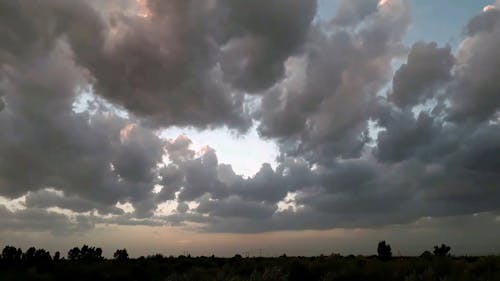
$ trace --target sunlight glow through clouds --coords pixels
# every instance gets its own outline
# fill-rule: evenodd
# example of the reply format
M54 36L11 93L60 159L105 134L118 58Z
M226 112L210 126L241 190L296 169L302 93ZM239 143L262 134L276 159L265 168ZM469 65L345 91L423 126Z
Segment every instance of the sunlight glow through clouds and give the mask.
M122 210L126 213L133 213L135 210L131 203L127 202L126 203L122 203L118 202L116 205L116 207Z
M132 123L128 124L120 131L120 138L122 142L123 142L129 139L130 134L134 129L136 125Z
M483 12L486 12L497 8L493 5L488 5L483 8Z
M278 153L277 145L272 141L261 139L258 133L255 125L246 135L238 135L225 128L220 128L209 130L200 130L193 128L186 128L174 127L162 130L157 133L164 139L174 139L183 134L192 141L192 149L198 153L208 146L215 149L219 163L230 164L235 172L240 175L247 176L252 176L258 172L263 163L269 163L274 169L277 165L276 160ZM129 118L127 112L110 104L105 100L94 95L93 89L90 85L88 88L82 90L80 94L76 99L73 106L74 112L79 113L87 111L94 114L97 104L104 107L105 109L113 112L124 118ZM131 132L137 125L131 122L121 130L120 135L122 142L127 139Z
M292 210L290 211L296 212L299 208L304 207L296 204L296 198L298 194L297 192L288 192L285 198L281 201L276 204L278 208L276 212L282 212Z
M378 5L381 6L382 6L390 2L390 0L381 0Z
M23 196L13 200L0 196L0 207L4 206L10 211L14 211L26 209L26 208L24 205L25 200L26 196Z
M235 172L240 175L247 176L252 176L258 172L263 163L269 163L274 169L276 166L276 158L278 154L278 150L276 144L271 141L264 140L260 138L255 127L251 129L246 135L236 135L227 129L223 128L202 131L191 128L175 128L164 130L160 133L161 138L174 139L180 135L186 135L192 142L192 149L198 153L207 147L207 145L215 150L219 163L230 164Z
M152 15L151 11L148 9L147 5L146 0L136 0L137 6L138 4L138 9L137 16L144 18L150 18Z

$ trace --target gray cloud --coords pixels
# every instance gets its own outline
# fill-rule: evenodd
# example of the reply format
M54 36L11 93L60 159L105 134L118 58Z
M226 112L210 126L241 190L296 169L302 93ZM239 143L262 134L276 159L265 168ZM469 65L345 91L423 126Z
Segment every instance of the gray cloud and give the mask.
M434 86L438 85L442 85L451 78L451 69L454 64L454 58L449 47L439 48L436 43L430 43L418 42L412 46L407 63L400 67L395 74L393 81L393 90L389 97L396 105L401 107L410 106L423 103L435 92Z
M379 1L377 0L352 0L350 1L341 1L335 17L333 18L332 23L336 25L343 26L347 26L356 25L363 21L366 17L375 12L376 12Z
M233 217L242 218L261 219L271 217L277 209L276 205L271 205L253 201L244 200L239 197L229 197L225 199L213 201L205 200L201 201L196 210L198 212L221 218Z
M473 17L466 26L465 29L467 35L472 36L480 32L491 32L497 23L500 18L500 11L497 9L490 9L486 11Z
M236 0L221 0L219 9L228 11L228 22L223 23L230 29L227 44L223 47L221 65L226 80L237 87L252 92L266 89L274 84L276 80L282 77L285 71L284 62L291 55L297 52L304 43L316 11L316 0L307 0L289 1L285 6L281 0L258 0L254 1Z
M29 191L34 191L49 187L61 190L71 198L75 196L83 200L92 201L99 210L111 210L117 201L129 200L135 203L147 199L155 182L154 172L157 162L161 161L162 143L153 132L139 128L130 131L127 139L119 137L129 121L109 113L100 112L93 115L86 113L75 113L72 106L78 88L84 86L85 79L84 71L71 61L72 54L65 41L58 41L53 50L33 62L2 66L2 77L6 82L2 85L7 106L0 117L0 129L4 136L0 141L0 191L2 195L12 198L21 196ZM140 165L131 167L131 162ZM82 208L76 204L75 209Z
M490 10L477 16L472 20L472 24L481 19L487 19L488 25L481 29L482 32L472 32L464 42L457 56L457 67L454 81L450 87L449 94L452 105L449 111L449 119L456 121L466 121L476 122L492 119L498 111L500 104L500 95L497 93L500 86L496 78L499 74L500 57L496 48L500 39L500 22L491 20L490 18L500 19L500 14L495 10Z
M13 211L0 207L0 221L9 230L63 233L85 231L97 224L147 225L152 226L201 224L201 230L216 232L245 232L362 227L372 228L395 224L407 224L427 216L453 216L498 211L500 172L499 86L498 82L500 26L495 9L472 18L457 53L433 43L418 42L409 49L401 42L410 23L409 1L394 0L378 6L378 1L343 1L332 23L312 23L317 1L299 0L284 6L280 1L147 1L143 8L132 2L44 1L20 2L0 1L0 29L5 36L0 47L0 195L12 199L24 196L25 210ZM188 135L163 141L154 129L173 125L206 128L222 126L243 131L256 121L261 137L278 142L280 152L275 169L265 162L257 173L249 177L237 175L229 164L220 163L215 150L209 147L194 152ZM76 112L74 103L80 93L94 91L96 108ZM158 205L169 200L177 202L171 214L155 214ZM76 218L47 211L51 206L78 212ZM246 94L256 94L259 101L251 115ZM393 74L392 63L406 55L406 62ZM131 203L135 212L124 213L116 203Z
M409 23L409 9L407 1L394 1L386 5L379 7L377 11L366 17L359 29L351 31L332 29L325 33L318 29L311 36L307 46L309 51L298 62L290 61L290 77L271 89L263 99L259 117L263 120L258 130L263 136L278 139L284 152L292 156L301 155L313 162L330 163L337 157L348 158L359 157L364 145L369 141L367 127L371 112L376 105L376 95L391 77L391 61L399 52L402 47L401 39Z
M67 197L52 190L40 190L36 192L30 192L26 195L25 202L25 206L29 208L41 208L58 207L64 209L68 209L77 212L86 212L95 210L103 207L99 205L92 201L79 198L75 196ZM106 214L110 213L115 214L123 214L123 210L113 206L109 209L100 211L101 213Z
M73 220L71 220L65 215L47 211L43 209L30 209L15 211L10 211L4 206L0 204L0 222L2 225L2 230L7 231L11 230L14 231L22 231L45 232L49 231L56 235L64 235L68 234L88 231L94 227L93 222L84 216L78 216Z
M79 36L68 36L79 62L90 70L91 74L96 80L96 91L107 98L145 119L147 124L194 126L202 128L225 125L245 131L251 124L244 105L244 97L240 90L252 92L267 88L283 75L284 61L300 47L306 36L316 8L316 1L300 0L284 6L278 1L204 1L159 1L151 0L146 2L143 13L149 14L147 18L116 12L107 20L99 18L95 19L101 26L91 25L97 29L84 32L100 35L95 37L91 46L83 45Z

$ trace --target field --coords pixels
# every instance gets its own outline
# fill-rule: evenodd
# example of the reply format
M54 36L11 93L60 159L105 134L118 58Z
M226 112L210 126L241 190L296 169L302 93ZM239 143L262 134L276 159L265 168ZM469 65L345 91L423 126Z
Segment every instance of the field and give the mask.
M272 258L252 257L247 258L237 255L231 258L205 257L164 257L160 255L155 255L136 259L108 260L104 259L84 260L65 260L28 261L24 260L12 261L1 259L0 264L0 280L5 281L16 280L47 280L76 281L119 280L123 281L132 280L192 281L197 280L261 280L271 281L278 280L335 280L339 281L356 280L404 280L408 281L419 280L473 280L477 281L500 280L500 256L476 257L460 257L425 255L421 257L400 257L383 260L376 256L344 256L336 255L312 257L288 257L284 256Z

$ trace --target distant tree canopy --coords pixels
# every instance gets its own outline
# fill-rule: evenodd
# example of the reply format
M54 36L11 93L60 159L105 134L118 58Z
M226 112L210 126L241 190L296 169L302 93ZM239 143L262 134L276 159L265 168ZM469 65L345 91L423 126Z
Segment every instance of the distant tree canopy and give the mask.
M106 280L135 281L139 280L160 281L203 281L226 280L240 281L244 280L263 281L315 281L364 280L405 281L442 280L479 281L500 280L500 256L464 257L445 258L435 257L431 251L427 251L420 257L400 257L382 261L379 257L373 256L351 255L345 256L334 254L328 256L302 257L290 256L262 257L258 256L242 258L238 256L232 257L198 257L153 255L136 259L130 258L125 262L98 261L88 262L81 258L82 253L96 252L98 248L90 247L74 248L70 250L75 260L57 261L56 253L49 263L27 261L36 260L36 256L46 256L47 251L30 247L24 252L9 245L1 254L0 265L0 281L39 280L101 281ZM386 242L381 241L379 254L387 259L389 246ZM118 249L113 256L117 259L125 257L126 249Z
M22 250L19 248L16 249L15 247L11 246L5 246L2 252L2 259L6 261L20 261L22 258Z
M381 260L388 260L392 258L392 252L391 248L389 244L386 244L386 241L380 241L378 244L377 250L378 256Z
M26 251L23 255L23 260L34 260L35 256L36 249L35 247L31 247L26 250Z
M58 251L56 251L53 258L54 261L59 261L60 259L60 252Z
M83 245L81 249L77 247L72 248L74 249L69 250L67 255L69 260L77 260L90 261L94 261L103 260L102 253L102 248L90 247L87 245Z
M435 256L447 256L451 255L449 253L451 249L452 248L444 244L441 244L441 246L434 246L434 250L433 252Z
M128 260L128 253L126 249L125 248L123 249L117 249L113 255L114 259L121 261Z
M78 260L80 256L80 249L77 247L73 247L75 248L70 249L68 252L67 256L69 260Z
M35 262L42 262L51 261L52 259L49 251L47 251L43 249L36 249L32 258L32 261Z
M12 262L17 261L23 261L33 263L51 261L52 259L50 252L43 249L37 249L33 247L28 248L24 254L20 248L16 248L12 246L5 246L2 252L2 258L3 260Z
M430 259L431 259L433 255L430 251L427 250L423 252L420 256L421 258Z

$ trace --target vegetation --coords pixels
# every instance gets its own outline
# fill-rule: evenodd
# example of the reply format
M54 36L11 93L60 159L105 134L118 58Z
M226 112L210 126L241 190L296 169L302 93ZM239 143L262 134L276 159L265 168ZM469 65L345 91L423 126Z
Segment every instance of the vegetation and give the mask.
M378 257L382 260L388 260L392 258L392 251L390 245L385 242L386 241L380 241L377 248Z
M119 249L113 254L114 259L110 260L102 258L102 249L85 245L80 248L76 247L68 251L67 257L61 257L58 251L52 257L48 251L31 247L24 252L20 249L12 246L6 246L1 253L0 264L0 281L19 280L70 280L74 281L87 280L118 280L122 281L133 280L191 281L196 280L266 280L270 281L281 280L316 280L320 281L339 280L403 280L407 281L426 280L500 280L500 256L476 257L454 257L450 255L450 247L445 245L435 246L433 255L430 251L426 251L419 257L392 257L390 245L383 241L378 244L376 256L342 256L337 254L315 257L289 257L285 255L273 258L235 256L231 258L181 256L177 257L165 257L160 254L134 259L130 259L126 249Z
M434 255L439 256L448 256L451 249L450 247L444 244L440 245L442 246L434 246Z

